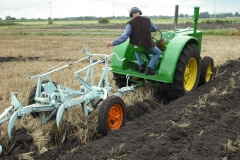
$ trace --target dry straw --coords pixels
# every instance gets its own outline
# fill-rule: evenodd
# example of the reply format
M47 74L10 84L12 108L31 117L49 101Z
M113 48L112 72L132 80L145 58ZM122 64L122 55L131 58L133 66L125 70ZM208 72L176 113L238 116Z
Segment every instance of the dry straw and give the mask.
M36 84L36 80L29 80L27 76L39 74L54 66L58 65L63 59L65 62L61 64L66 64L70 62L81 58L85 56L82 51L83 44L89 46L91 53L112 53L112 48L105 47L105 42L109 41L115 38L110 36L104 37L74 36L76 37L44 36L9 36L5 35L1 37L5 40L0 39L1 46L0 55L3 57L15 57L21 61L17 62L4 62L0 64L0 112L3 112L4 108L8 107L11 101L10 96L10 92L18 92L18 99L25 102L25 106L28 102L28 97L31 90ZM203 36L202 52L202 56L212 56L216 65L222 64L228 60L239 58L240 42L239 37ZM96 132L97 118L97 111L87 118L83 118L81 107L77 106L64 113L63 122L71 125L77 128L74 136L78 137L84 145L88 144L91 140L90 138L92 133ZM47 148L56 147L52 142L50 128L54 128L54 122L51 122L44 125L41 124L38 118L34 119L30 116L26 116L17 123L16 128L26 128L33 138L35 143L38 147L39 154L47 151ZM73 76L73 72L87 65L85 62L78 65L75 65L67 69L60 73L53 74L52 77L53 81L67 87L79 89L80 85L78 81ZM133 104L134 102L152 98L154 89L151 87L146 87L139 88L127 96L122 97L127 105ZM228 86L219 93L219 88L213 89L213 91L207 95L199 98L199 106L204 106L209 96L216 96L219 94L225 94L229 92L229 88L233 88L236 82L232 79L229 79L230 85ZM121 158L124 154L124 144L123 144L109 152L114 158ZM19 159L31 159L30 153L19 155ZM113 75L110 73L110 82L115 92L118 89L112 79ZM96 79L100 78L101 67L98 67L96 73ZM1 130L7 131L6 124L1 126ZM27 57L35 57L37 60L30 61ZM231 150L229 143L225 146L226 150ZM217 76L221 76L222 73L217 72ZM6 136L2 131L1 137ZM64 126L60 130L64 132ZM77 148L71 148L72 152Z

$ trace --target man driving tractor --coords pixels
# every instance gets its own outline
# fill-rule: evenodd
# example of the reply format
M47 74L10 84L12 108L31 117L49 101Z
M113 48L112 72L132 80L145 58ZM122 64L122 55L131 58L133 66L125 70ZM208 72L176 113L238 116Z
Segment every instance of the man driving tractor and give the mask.
M137 7L133 7L130 11L129 16L132 17L132 21L131 19L127 24L123 33L116 39L112 42L108 42L106 43L107 47L111 46L115 46L120 44L124 42L129 38L130 38L130 43L135 49L139 46L144 47L148 52L152 54L152 56L147 66L148 67L145 67L143 62L141 53L135 52L135 54L137 59L138 67L139 65L138 70L143 73L143 72L147 75L154 75L154 71L155 65L161 53L161 50L153 43L151 33L157 31L157 27L155 25L149 18L141 16L142 14L141 10Z

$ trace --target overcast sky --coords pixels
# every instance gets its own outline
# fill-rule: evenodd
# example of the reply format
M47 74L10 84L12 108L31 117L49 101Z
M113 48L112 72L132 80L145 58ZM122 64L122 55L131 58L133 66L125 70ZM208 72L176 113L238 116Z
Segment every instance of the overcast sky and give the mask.
M128 16L128 9L134 6L139 7L142 11L143 15L147 16L156 15L174 15L174 11L175 5L179 5L179 13L187 14L192 15L194 6L200 6L200 12L209 12L210 14L214 13L214 5L216 2L216 13L227 13L232 12L234 15L236 12L240 13L240 0L175 0L112 0L0 0L0 18L4 19L8 15L19 19L23 17L26 18L46 18L50 17L50 12L53 18L75 17L84 16L94 16L98 17L117 16ZM51 13L50 10L50 3L51 5Z

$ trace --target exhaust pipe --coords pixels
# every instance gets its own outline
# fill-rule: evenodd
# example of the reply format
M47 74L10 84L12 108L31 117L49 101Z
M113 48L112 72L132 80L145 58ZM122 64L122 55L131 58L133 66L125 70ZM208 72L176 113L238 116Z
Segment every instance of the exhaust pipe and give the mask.
M174 22L174 29L173 27L174 31L178 30L177 24L178 20L178 11L179 5L175 5L175 9Z
M197 27L198 23L199 13L199 8L201 7L196 7L198 6L194 7L194 35L196 36Z

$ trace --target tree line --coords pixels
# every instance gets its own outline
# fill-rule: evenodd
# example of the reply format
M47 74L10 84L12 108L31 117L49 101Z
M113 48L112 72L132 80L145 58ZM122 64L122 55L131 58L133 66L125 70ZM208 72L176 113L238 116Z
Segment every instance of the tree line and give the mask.
M218 18L222 18L235 17L240 17L240 14L237 12L234 13L236 14L230 13L232 12L228 13L219 13L215 15L214 14L210 14L207 12L203 12L199 14L199 17L202 18L216 18L214 17Z
M221 18L236 17L240 17L240 14L237 12L234 13L236 14L230 13L219 13L215 15L208 12L200 12L199 14L199 18ZM71 20L98 20L104 17L87 16L81 16L79 17L74 17L56 18L52 19L55 20L66 20L64 21ZM28 19L23 17L19 19L16 18L8 15L8 16L5 17L5 20L45 20L40 18L34 19ZM156 16L148 16L151 18L155 18L166 19L173 18L173 16L167 16L160 15ZM119 16L115 17L115 16L113 17L108 17L106 18L113 19L129 19L129 17L123 16ZM190 15L181 13L179 16L181 18L186 18L193 17L193 15ZM1 18L0 18L1 21L3 19ZM49 18L48 19L49 21Z

